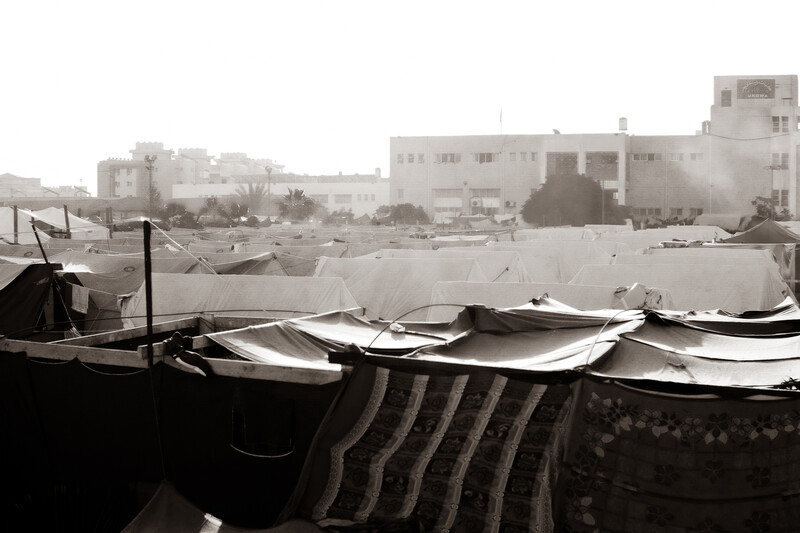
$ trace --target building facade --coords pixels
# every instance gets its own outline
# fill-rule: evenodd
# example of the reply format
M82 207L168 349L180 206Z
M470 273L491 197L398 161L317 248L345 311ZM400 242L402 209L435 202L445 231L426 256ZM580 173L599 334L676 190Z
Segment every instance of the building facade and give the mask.
M620 119L619 131L606 134L501 135L434 137L395 137L390 139L390 204L409 203L422 206L430 216L518 213L523 203L552 176L578 173L597 180L604 189L612 191L617 203L631 207L635 216L684 219L703 213L753 213L752 201L757 197L773 198L779 207L798 215L798 111L796 74L773 76L720 76L714 78L714 99L710 118L695 135L675 136L636 136L627 133L627 119Z
M97 168L98 198L123 198L128 197L149 198L150 180L160 193L163 200L195 204L197 199L234 197L247 190L250 184L265 184L268 192L261 215L278 215L277 201L291 189L300 189L330 211L352 211L356 217L366 214L372 216L379 206L389 204L389 181L381 178L379 168L374 174L362 175L307 176L284 172L284 166L277 164L270 159L254 159L241 152L221 153L218 157L210 156L204 148L182 148L176 152L166 149L161 142L139 142L131 152L131 159L109 159L99 162Z

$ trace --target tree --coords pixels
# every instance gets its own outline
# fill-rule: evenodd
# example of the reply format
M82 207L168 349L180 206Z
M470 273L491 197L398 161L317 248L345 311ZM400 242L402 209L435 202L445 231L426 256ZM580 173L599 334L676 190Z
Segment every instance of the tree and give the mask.
M778 221L791 220L792 216L787 207L780 207L774 199L758 196L750 203L756 208L756 215L765 218L773 219Z
M305 195L303 190L289 188L287 194L282 196L279 202L280 213L282 217L292 220L304 220L310 217L314 212L317 206L316 202L311 198Z
M355 217L351 209L341 209L332 212L324 219L325 223L332 224L353 224L354 219Z
M402 204L391 206L390 218L392 222L399 224L429 224L429 219L423 208L420 206L415 206L409 202Z
M560 175L548 177L544 185L529 198L522 206L521 214L524 221L533 224L544 226L566 225L581 226L588 224L621 224L627 215L627 208L616 205L611 191L605 191L605 199L599 183L583 175Z
M250 214L260 214L262 205L267 195L266 185L263 183L247 183L247 190L240 184L235 191L238 197L238 203L248 206Z

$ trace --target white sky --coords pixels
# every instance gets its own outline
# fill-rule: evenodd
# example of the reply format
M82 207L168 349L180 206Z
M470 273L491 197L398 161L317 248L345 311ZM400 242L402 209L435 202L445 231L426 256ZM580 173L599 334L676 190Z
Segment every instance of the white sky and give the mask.
M317 174L389 172L390 136L500 134L499 114L503 108L502 133L518 134L615 132L619 117L628 117L628 132L635 135L693 134L710 115L714 76L800 74L797 0L762 1L660 0L395 1L299 0L20 1L4 2L0 9L0 172L41 178L43 185L81 184L96 192L96 164L109 157L128 158L136 142L163 142L166 149L205 147L210 155L241 151L254 158L271 158L291 172Z

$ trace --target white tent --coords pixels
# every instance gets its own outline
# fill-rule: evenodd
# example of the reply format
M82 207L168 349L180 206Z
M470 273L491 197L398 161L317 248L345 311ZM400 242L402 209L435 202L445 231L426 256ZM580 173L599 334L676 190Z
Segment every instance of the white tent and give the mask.
M494 282L527 282L532 281L529 276L519 253L515 251L506 251L491 247L479 246L460 248L446 248L435 250L389 249L382 249L373 256L383 258L426 258L430 259L443 258L471 258L476 259L487 279Z
M667 291L656 289L633 289L603 286L562 284L556 283L513 283L457 282L437 282L432 289L431 302L427 320L431 322L448 322L454 320L462 309L461 305L479 304L495 308L503 308L520 306L544 295L577 309L587 310L608 309L649 308L668 309L672 308L672 302Z
M31 212L23 209L17 208L16 219L16 234L15 231L15 215L14 208L10 207L0 207L0 243L7 244L37 244L36 236L30 221L36 216ZM42 243L49 241L50 237L41 230L36 230Z
M341 279L320 277L316 278L309 277L226 275L197 275L152 273L153 314L155 323L195 316L202 313L213 313L237 316L250 316L270 318L292 318L338 310L355 308L359 306ZM126 328L146 325L146 311L145 288L144 282L137 292L121 301L122 322Z
M432 286L438 281L489 281L474 258L438 258L434 259L416 258L374 258L370 257L342 258L320 257L314 276L337 277L343 279L350 292L369 318L383 318L389 320L425 320L427 309L417 309L429 305Z
M81 240L105 240L109 238L109 232L108 228L90 222L68 213L66 219L64 210L53 207L49 207L38 211L33 211L33 215L39 220L62 231L66 231L67 227L67 220L69 220L69 230L72 237Z
M667 290L671 294L676 310L684 311L717 309L735 313L747 311L771 309L793 294L780 275L776 264L769 266L762 264L727 264L713 263L685 264L637 264L585 265L570 283L582 285L630 286L636 283Z

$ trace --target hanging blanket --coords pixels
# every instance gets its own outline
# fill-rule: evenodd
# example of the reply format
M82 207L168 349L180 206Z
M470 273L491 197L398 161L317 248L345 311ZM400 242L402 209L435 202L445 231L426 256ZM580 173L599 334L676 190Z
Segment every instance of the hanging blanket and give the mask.
M359 367L318 435L318 442L307 463L307 478L295 516L309 519L331 531L489 531L520 532L553 530L551 487L555 481L571 394L570 386L529 383L488 372L460 375L440 375L404 372L365 364Z
M576 397L574 419L558 486L556 530L576 532L748 532L775 533L800 531L800 400L792 398L726 399L711 395L696 397L650 393L621 386L584 380L582 392Z

